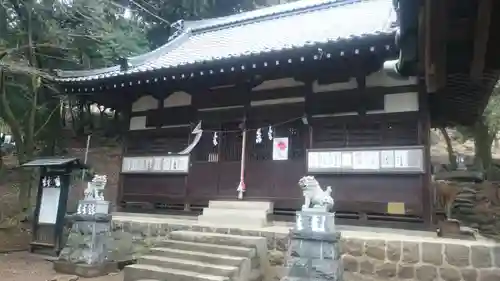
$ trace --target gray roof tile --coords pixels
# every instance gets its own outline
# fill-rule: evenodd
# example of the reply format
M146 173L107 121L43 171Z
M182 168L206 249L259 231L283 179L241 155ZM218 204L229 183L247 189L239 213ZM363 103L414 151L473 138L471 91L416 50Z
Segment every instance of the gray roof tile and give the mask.
M164 46L147 54L129 59L131 66L127 71L121 71L119 67L87 71L64 71L60 73L61 81L79 81L92 80L129 74L176 67L251 55L263 54L275 51L312 46L323 43L342 41L372 35L384 34L389 35L394 33L395 13L393 9L391 0L369 0L345 1L323 0L302 0L294 3L267 8L251 12L210 20L186 23L184 33L173 39Z

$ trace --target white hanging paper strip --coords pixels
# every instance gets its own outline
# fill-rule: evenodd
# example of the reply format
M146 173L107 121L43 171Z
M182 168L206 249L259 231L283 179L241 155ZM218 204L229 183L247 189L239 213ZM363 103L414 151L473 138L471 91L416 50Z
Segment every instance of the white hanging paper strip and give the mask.
M183 150L179 152L178 153L178 154L183 155L189 154L195 147L199 142L202 136L203 131L201 128L201 121L199 121L199 122L195 128L193 129L192 134L196 135L191 144Z
M268 129L268 136L269 140L273 140L273 131L272 126L269 126Z
M262 143L262 131L260 127L258 130L257 128L256 137L256 143L258 144Z
M213 143L214 147L218 145L218 136L217 132L214 132L213 137Z

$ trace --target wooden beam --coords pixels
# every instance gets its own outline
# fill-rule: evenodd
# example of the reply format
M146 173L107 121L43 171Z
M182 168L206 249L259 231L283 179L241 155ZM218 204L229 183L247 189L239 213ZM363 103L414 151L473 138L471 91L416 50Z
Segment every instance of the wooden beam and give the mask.
M492 8L493 0L479 0L478 7L474 40L474 44L473 59L471 63L470 74L470 78L477 81L481 78L484 70L485 64L485 58L487 50L487 45L489 37L489 29L491 20Z
M446 87L447 73L447 65L448 27L449 22L448 17L448 0L440 0L438 1L434 1L436 6L436 13L434 14L436 18L434 22L436 31L435 37L433 38L434 42L435 52L434 56L435 62L435 70L437 89L438 91Z
M447 69L446 56L447 58L448 28L448 17L447 13L448 5L448 1L444 0L437 1L431 0L425 0L424 9L424 16L423 23L424 29L425 53L424 57L425 63L425 76L427 92L431 93L436 92L446 86Z
M427 92L432 93L436 91L436 86L434 65L433 56L432 46L433 40L433 24L432 20L433 18L432 14L433 10L433 6L432 4L436 1L430 0L425 0L424 5L424 29L425 39L424 37L425 45L425 55L424 60L425 70L425 80L426 88Z

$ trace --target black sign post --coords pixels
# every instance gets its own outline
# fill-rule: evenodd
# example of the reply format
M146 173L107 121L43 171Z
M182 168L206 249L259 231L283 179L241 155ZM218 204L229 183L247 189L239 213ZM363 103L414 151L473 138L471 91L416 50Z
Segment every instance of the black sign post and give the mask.
M36 206L34 212L33 218L32 239L30 245L30 251L34 252L38 250L46 254L57 256L64 245L63 236L69 190L71 182L71 173L75 170L79 170L86 167L76 158L41 158L23 164L22 167L32 167L40 168L40 177L37 191Z

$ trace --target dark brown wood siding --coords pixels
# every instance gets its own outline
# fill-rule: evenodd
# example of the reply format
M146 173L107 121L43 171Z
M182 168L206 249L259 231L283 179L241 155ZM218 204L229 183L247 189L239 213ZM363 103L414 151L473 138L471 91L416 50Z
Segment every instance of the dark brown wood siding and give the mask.
M315 176L323 186L332 186L337 211L344 212L379 214L387 214L387 202L401 202L405 203L407 214L419 217L423 217L422 179L425 175L415 174L404 175L384 174L323 174ZM419 112L408 112L406 113L378 114L357 116L342 116L326 118L314 118L312 122L312 148L338 148L417 145L422 145L419 136Z
M277 209L298 210L304 200L296 182L306 174L306 152L308 148L337 148L427 145L425 133L422 129L423 119L429 118L426 112L415 112L324 117L329 115L355 111L362 107L364 111L381 111L384 107L382 90L370 97L368 90L362 96L354 90L337 93L324 93L308 95L305 103L297 103L248 107L246 113L244 109L245 100L240 92L234 89L210 90L193 97L193 107L175 110L157 111L162 121L150 121L156 126L187 122L191 123L192 127L159 129L147 134L143 132L130 132L125 155L152 155L179 151L185 148L192 138L191 131L194 124L201 120L204 132L200 141L191 154L190 173L186 176L158 175L128 175L122 177L122 201L157 203L198 204L203 205L214 199L236 199L236 189L240 180L240 168L242 139L241 124L246 114L247 140L245 179L247 188L245 200L273 200ZM422 217L425 212L423 203L426 199L422 186L425 181L425 175L352 174L347 175L321 174L316 176L323 186L332 186L338 213L387 214L387 202L404 202L407 214ZM289 137L289 150L288 161L272 161L272 141L268 139L267 130L270 124L273 129L273 137ZM260 100L277 97L271 92L263 91L251 96ZM305 91L304 86L289 91L279 90L291 97L300 96L297 89ZM256 128L262 128L262 143L256 143ZM301 118L306 112L309 117L306 125ZM217 145L213 143L214 132L217 132ZM212 108L229 107L225 109Z

